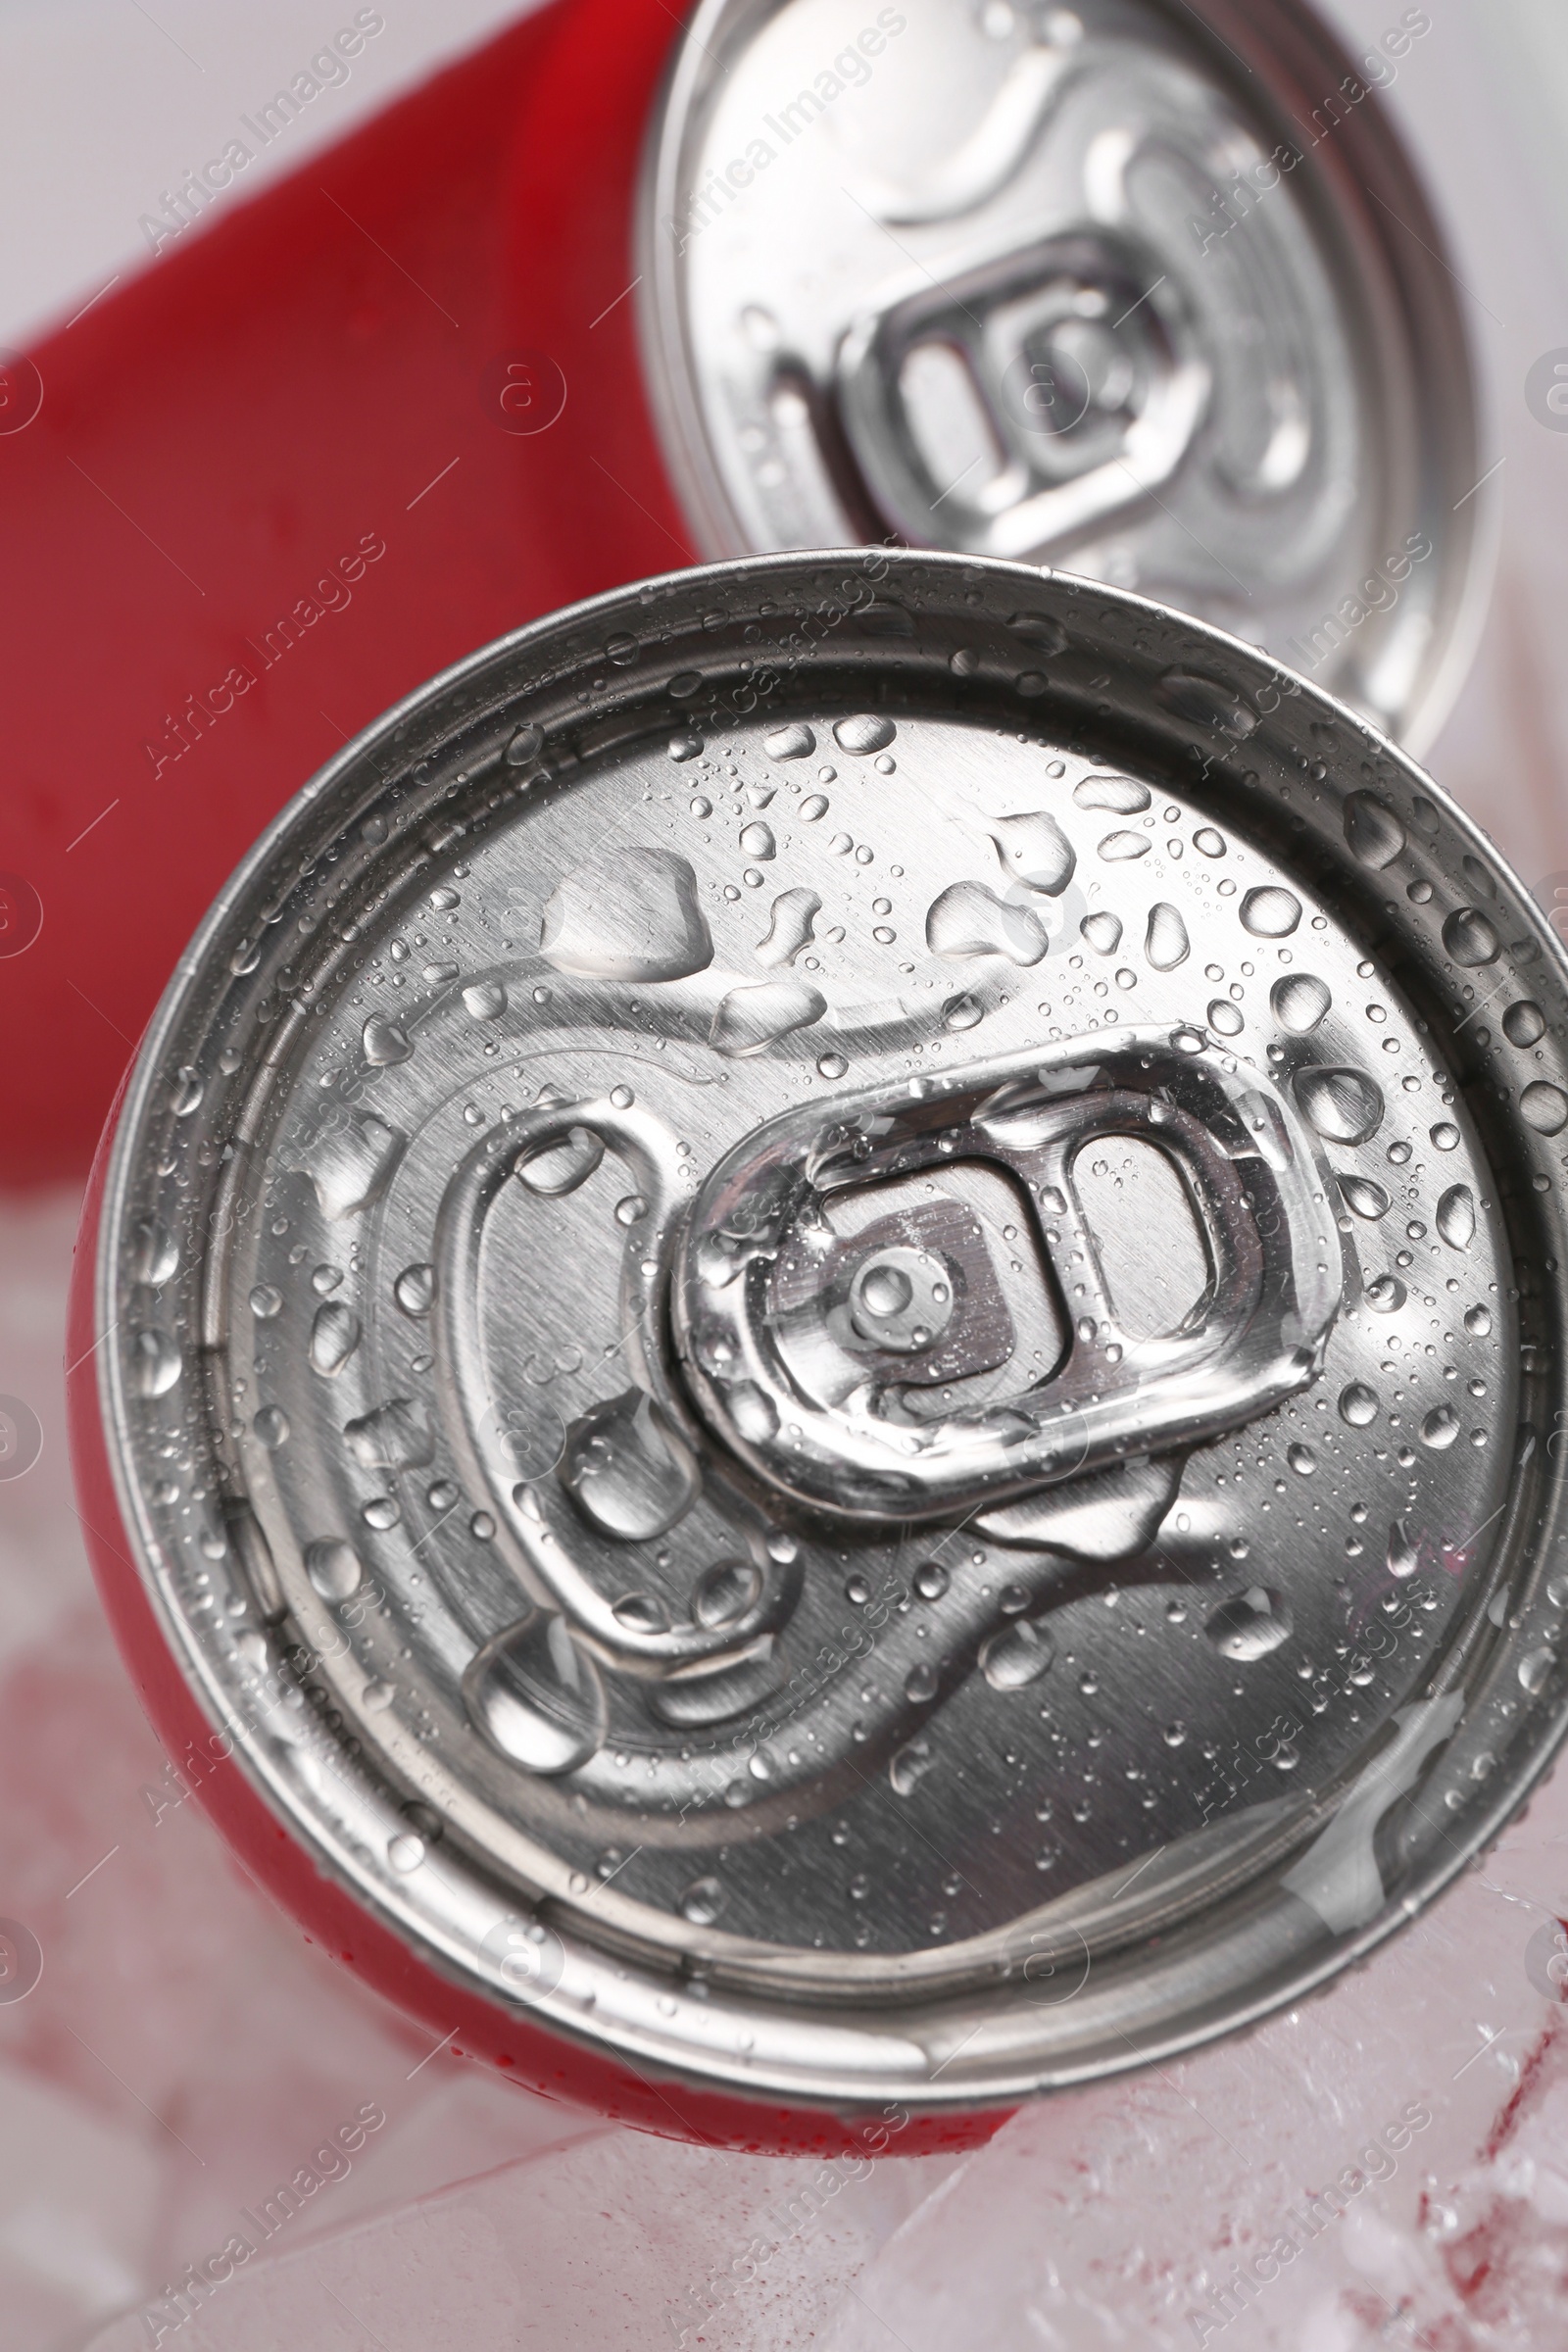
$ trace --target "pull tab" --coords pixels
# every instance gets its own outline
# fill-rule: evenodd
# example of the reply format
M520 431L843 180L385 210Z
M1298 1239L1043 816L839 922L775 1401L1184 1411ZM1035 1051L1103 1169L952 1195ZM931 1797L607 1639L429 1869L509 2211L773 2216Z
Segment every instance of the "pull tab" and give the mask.
M1168 271L1128 239L1098 230L1045 241L958 272L863 320L845 338L838 362L839 400L848 440L879 509L909 543L1017 560L1065 542L1146 503L1178 469L1207 406L1212 382Z
M1205 1046L1197 1032L1126 1033L1088 1054L1081 1039L1045 1057L980 1068L925 1091L844 1097L774 1119L717 1165L695 1201L671 1272L675 1341L692 1397L716 1434L759 1474L806 1504L858 1520L919 1519L977 1512L1086 1472L1209 1440L1265 1412L1314 1378L1342 1294L1343 1256L1327 1179L1302 1120L1263 1077ZM1087 1146L1119 1138L1153 1147L1176 1177L1208 1275L1174 1330L1150 1338L1112 1293L1077 1168ZM1014 1318L975 1215L942 1195L879 1219L875 1187L972 1162L1010 1177L1054 1304L1064 1353L1045 1379L940 1411L953 1383L999 1372L1014 1354Z

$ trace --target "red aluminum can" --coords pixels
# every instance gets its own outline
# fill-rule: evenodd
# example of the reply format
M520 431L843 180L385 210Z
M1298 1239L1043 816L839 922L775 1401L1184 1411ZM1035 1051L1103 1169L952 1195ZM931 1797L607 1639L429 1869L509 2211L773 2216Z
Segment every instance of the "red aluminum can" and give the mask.
M181 960L127 1081L95 1169L72 1306L72 1419L82 1513L107 1604L157 1727L250 1868L327 1949L469 2055L641 2128L750 2148L904 2152L973 2144L1020 2098L1169 2057L1299 1999L1400 1929L1497 1835L1563 1737L1561 1466L1536 1434L1558 1419L1568 967L1549 927L1475 827L1367 720L1240 641L1122 591L966 555L860 549L691 568L571 608L467 658L336 755L235 870Z
M20 361L0 450L12 555L6 642L32 690L13 710L0 870L14 914L0 933L1 1178L23 1183L84 1167L122 1065L199 913L265 824L338 744L445 664L544 612L692 559L865 539L1054 562L1200 612L1328 683L1419 752L1462 671L1486 564L1470 366L1440 228L1379 99L1425 33L1418 9L1355 60L1299 5L897 11L705 6L683 25L657 0L557 0L346 141L324 164L245 204L242 184L163 247L156 265Z

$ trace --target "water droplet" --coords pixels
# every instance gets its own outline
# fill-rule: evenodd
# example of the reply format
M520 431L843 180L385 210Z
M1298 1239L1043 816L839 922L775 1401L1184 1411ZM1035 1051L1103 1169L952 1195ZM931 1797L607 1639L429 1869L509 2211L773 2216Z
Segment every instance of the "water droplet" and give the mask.
M629 1227L644 1218L648 1211L648 1202L643 1196L636 1194L624 1196L616 1204L614 1214L617 1222L624 1227Z
M1458 1128L1450 1122L1441 1120L1430 1129L1430 1140L1436 1150L1446 1152L1456 1149L1461 1139Z
M278 1406L267 1406L258 1411L253 1418L253 1431L260 1444L270 1450L276 1450L286 1443L290 1435L290 1424L285 1413Z
M821 907L820 898L808 889L797 888L781 893L772 903L768 931L754 951L758 960L767 966L787 966L812 939L814 920Z
M612 1615L622 1628L634 1634L657 1635L667 1632L669 1624L668 1613L662 1600L649 1592L631 1592L621 1596L612 1605Z
M468 1014L475 1020L492 1021L500 1018L507 1011L508 1000L505 986L497 981L472 984L462 991L462 1001Z
M1021 1618L989 1637L979 1651L979 1664L986 1681L993 1689L1004 1691L1025 1688L1039 1679L1051 1666L1055 1652L1049 1633Z
M1340 1191L1347 1206L1357 1216L1370 1221L1379 1219L1387 1213L1391 1205L1390 1196L1384 1188L1373 1180L1356 1174L1341 1174L1337 1179Z
M1185 961L1190 952L1190 940L1184 920L1176 907L1166 903L1155 903L1150 912L1146 936L1145 951L1147 960L1154 969L1162 971L1174 969Z
M506 762L514 767L529 766L536 762L543 751L545 738L538 725L524 724L514 733L507 746Z
M1082 779L1074 788L1072 797L1076 806L1084 810L1102 810L1116 814L1133 814L1145 812L1151 805L1151 793L1143 783L1121 775L1091 775Z
M1534 1650L1521 1660L1517 1669L1518 1681L1526 1692L1533 1696L1538 1694L1546 1687L1556 1662L1556 1654L1551 1648L1544 1646Z
M373 1066L389 1066L408 1059L413 1051L411 1041L402 1026L386 1016L373 1015L365 1022L363 1032L363 1049L365 1059Z
M1258 714L1239 689L1206 674L1173 668L1162 674L1157 691L1168 708L1195 725L1219 730L1240 741L1251 735L1258 725Z
M377 1532L386 1532L398 1525L401 1518L401 1509L396 1499L388 1496L372 1496L364 1503L361 1515L366 1524Z
M157 1327L145 1327L134 1331L130 1344L133 1383L137 1393L146 1399L166 1395L181 1377L182 1352L171 1336Z
M1390 1574L1398 1579L1407 1578L1415 1573L1420 1563L1419 1544L1411 1536L1404 1522L1396 1519L1391 1524L1386 1552L1386 1564Z
M673 762L684 763L701 756L706 748L703 737L691 731L682 731L670 736L667 745L667 756Z
M707 1876L692 1882L681 1894L678 1906L682 1916L692 1925L710 1926L717 1920L724 1905L725 1891L717 1878Z
M281 1310L284 1302L281 1293L272 1286L259 1285L251 1290L249 1301L254 1315L260 1320L269 1320L275 1317Z
M911 1795L919 1783L932 1768L936 1760L930 1741L922 1737L906 1743L895 1752L889 1762L889 1781L894 1793L902 1797Z
M1536 1044L1544 1033L1546 1024L1541 1005L1529 999L1520 1001L1507 1007L1502 1016L1501 1023L1504 1035L1510 1044L1522 1048Z
M1244 1026L1244 1017L1239 1007L1226 999L1216 999L1209 1004L1206 1016L1209 1027L1222 1036L1233 1036L1239 1034Z
M344 1437L360 1467L396 1469L425 1466L434 1458L434 1440L423 1404L415 1398L395 1397L345 1425Z
M575 1643L562 1617L539 1609L524 1624L486 1645L465 1678L465 1694L471 1718L501 1751L535 1774L552 1776L569 1772L588 1760L603 1742L608 1723L606 1696L594 1662Z
M1123 931L1122 920L1107 910L1097 910L1084 917L1080 925L1080 934L1088 945L1099 955L1107 956L1114 954L1120 943Z
M691 1508L701 1490L701 1476L693 1455L643 1389L634 1387L596 1404L568 1428L559 1476L587 1521L602 1532L622 1541L647 1540L665 1533Z
M1465 1329L1472 1337L1488 1337L1493 1331L1493 1317L1490 1309L1481 1303L1468 1309L1464 1318Z
M1193 833L1194 847L1206 858L1217 858L1225 856L1227 845L1223 836L1212 827L1200 827Z
M632 846L589 861L563 878L543 909L540 951L557 970L577 975L646 983L684 977L706 968L712 958L712 941L699 904L696 874L688 859L662 849Z
M1098 844L1098 854L1102 860L1109 862L1126 862L1141 858L1149 853L1152 843L1146 834L1119 829L1106 835Z
M591 1177L603 1160L605 1148L602 1138L591 1129L575 1124L564 1135L521 1149L514 1164L514 1171L527 1189L545 1198L561 1198L574 1191Z
M826 797L820 794L816 794L808 797L802 804L800 813L802 820L806 822L815 822L828 812L829 803Z
M1354 792L1348 797L1344 810L1345 837L1351 854L1363 864L1376 870L1387 867L1405 847L1405 831L1397 816L1385 803L1370 792Z
M949 1571L942 1563L933 1560L923 1563L915 1572L913 1583L916 1595L928 1602L934 1602L942 1598L950 1589L951 1580Z
M1008 617L1007 626L1021 639L1047 655L1054 655L1064 650L1068 641L1066 632L1053 616L1019 612Z
M134 1229L132 1259L132 1272L135 1280L152 1287L160 1287L172 1277L178 1265L178 1249L175 1238L158 1218L138 1221Z
M433 1302L435 1288L435 1270L433 1264L419 1261L404 1269L395 1280L393 1287L394 1298L399 1308L410 1317L416 1318L427 1315Z
M1456 1184L1444 1193L1437 1206L1435 1221L1440 1236L1450 1248L1467 1250L1473 1238L1476 1220L1474 1194L1466 1184Z
M1031 889L1055 897L1065 888L1076 867L1076 853L1054 818L1045 810L993 819L989 829L1004 869Z
M692 1591L692 1612L695 1622L706 1630L717 1630L746 1616L759 1603L763 1588L762 1574L752 1560L738 1558L719 1561L705 1571Z
M1444 947L1454 962L1464 968L1480 967L1495 959L1501 949L1496 931L1487 916L1476 906L1462 906L1453 910L1445 920L1442 934Z
M819 1075L828 1080L836 1080L844 1076L848 1068L847 1058L839 1052L828 1052L818 1057L816 1067Z
M1456 1411L1448 1405L1442 1405L1429 1412L1423 1421L1420 1434L1423 1443L1435 1450L1445 1450L1454 1443L1459 1433L1459 1421Z
M896 730L894 722L882 714L858 714L840 719L833 727L834 738L841 750L856 756L867 756L884 750L895 740Z
M825 998L816 989L797 980L746 984L728 992L714 1012L709 1042L717 1053L732 1058L754 1055L787 1036L819 1021L827 1009Z
M1314 1475L1317 1467L1316 1457L1310 1446L1300 1443L1294 1443L1287 1448L1287 1460L1292 1471L1302 1477Z
M317 1143L307 1168L323 1213L334 1222L362 1212L376 1200L402 1149L402 1135L372 1115L364 1115L328 1132Z
M306 1572L313 1587L323 1599L334 1602L347 1601L360 1587L364 1566L352 1545L342 1539L324 1539L307 1544L304 1554Z
M1272 939L1284 938L1293 934L1298 925L1302 911L1300 902L1293 892L1278 885L1266 885L1247 891L1241 903L1240 915L1243 926L1253 936Z
M746 824L739 835L739 847L745 856L763 861L772 860L776 856L776 841L770 826L759 820Z
M361 1333L360 1318L343 1302L330 1299L318 1308L314 1318L309 1346L309 1360L314 1370L324 1377L334 1377L341 1372L359 1344Z
M172 1094L172 1106L174 1117L187 1117L200 1105L204 1095L204 1080L195 1069L187 1066L179 1068Z
M950 885L932 904L926 917L926 942L931 954L952 959L998 954L1026 968L1043 959L1049 946L1048 936L1037 916L1028 909L1005 904L985 886L968 880Z
M765 735L763 747L768 757L777 761L786 761L809 757L815 749L815 736L810 727L798 722L785 725Z
M1279 1026L1296 1035L1307 1035L1322 1021L1332 1004L1331 991L1321 979L1303 972L1289 974L1275 983L1270 994L1271 1009Z
M976 1027L984 1016L984 1006L976 997L966 994L960 994L948 1001L942 1011L943 1026L950 1031L960 1032Z
M913 1667L906 1677L904 1691L906 1700L915 1704L927 1704L937 1695L939 1681L936 1671L930 1664L922 1662Z
M1568 1122L1568 1099L1558 1087L1544 1081L1536 1081L1524 1088L1520 1097L1520 1110L1528 1124L1536 1131L1548 1136L1557 1134Z
M1342 1418L1349 1426L1355 1428L1367 1427L1376 1417L1379 1407L1375 1392L1364 1382L1351 1382L1342 1391L1339 1400L1339 1410Z
M1376 1132L1384 1113L1384 1101L1380 1087L1370 1076L1353 1068L1315 1064L1298 1071L1295 1081L1298 1102L1315 1130L1328 1141L1348 1145L1362 1145Z
M423 1839L412 1832L404 1832L394 1837L388 1843L387 1856L390 1866L398 1873L406 1875L418 1868L425 1858L426 1847Z
M1293 1617L1283 1595L1273 1589L1256 1586L1224 1601L1205 1622L1204 1633L1222 1656L1237 1662L1254 1662L1280 1646L1293 1633Z
M1376 1313L1385 1314L1396 1312L1404 1305L1407 1294L1404 1284L1395 1274L1383 1273L1368 1284L1365 1293L1366 1302Z

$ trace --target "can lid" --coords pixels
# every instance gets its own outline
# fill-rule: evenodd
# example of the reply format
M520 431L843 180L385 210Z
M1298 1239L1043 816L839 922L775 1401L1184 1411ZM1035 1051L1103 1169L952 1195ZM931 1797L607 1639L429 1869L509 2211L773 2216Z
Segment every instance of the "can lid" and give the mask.
M709 556L882 541L1061 565L1197 612L1313 675L1416 749L1433 738L1468 659L1477 616L1477 425L1466 337L1442 235L1376 91L1399 71L1382 52L1359 71L1297 0L1085 0L1080 7L862 5L862 0L703 0L677 49L648 147L640 213L640 328L662 445L699 546Z
M126 1521L173 1650L247 1772L318 1862L448 1975L635 2064L786 2102L968 2108L1194 2043L1319 1982L1416 1909L1497 1829L1562 1731L1559 1366L1568 1001L1561 948L1479 832L1365 722L1231 639L1130 596L1013 566L869 553L770 559L677 575L540 622L433 682L344 752L279 819L217 906L171 988L135 1069L110 1169L99 1278L102 1389Z

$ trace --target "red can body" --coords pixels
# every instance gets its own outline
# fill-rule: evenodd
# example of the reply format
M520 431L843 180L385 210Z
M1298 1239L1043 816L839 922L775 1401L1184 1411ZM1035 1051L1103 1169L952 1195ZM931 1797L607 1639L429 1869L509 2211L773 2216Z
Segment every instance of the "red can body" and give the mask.
M193 927L245 848L342 741L452 660L551 609L689 558L644 403L631 300L633 195L644 123L677 22L657 0L556 0L276 186L188 227L150 269L31 351L43 401L26 428L0 436L0 480L8 520L5 638L28 694L14 699L0 837L0 1185L84 1173L121 1069ZM559 416L531 434L503 403L509 366L532 363L565 389Z

